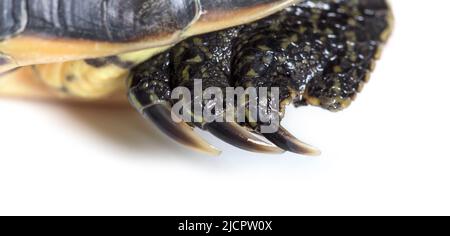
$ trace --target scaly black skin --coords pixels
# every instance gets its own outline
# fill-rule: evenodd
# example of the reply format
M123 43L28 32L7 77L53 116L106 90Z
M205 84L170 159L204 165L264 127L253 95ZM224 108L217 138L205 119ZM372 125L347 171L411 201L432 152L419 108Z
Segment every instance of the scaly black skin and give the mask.
M292 101L298 106L309 103L333 111L341 110L347 107L366 81L383 41L382 35L389 27L388 19L389 15L388 7L385 0L318 0L307 1L282 13L251 25L244 28L241 34L243 39L237 41L235 48L235 61L233 65L233 76L239 86L278 87L282 89L282 98Z
M147 62L136 69L130 83L132 97L136 97L134 106L143 107L163 101L171 102L169 98L171 89L181 85L192 89L194 79L202 79L204 88L211 87L279 87L281 92L282 106L292 103L297 106L312 104L331 111L337 111L348 107L367 80L383 44L389 34L391 12L385 0L307 0L280 13L251 24L188 39L162 55Z

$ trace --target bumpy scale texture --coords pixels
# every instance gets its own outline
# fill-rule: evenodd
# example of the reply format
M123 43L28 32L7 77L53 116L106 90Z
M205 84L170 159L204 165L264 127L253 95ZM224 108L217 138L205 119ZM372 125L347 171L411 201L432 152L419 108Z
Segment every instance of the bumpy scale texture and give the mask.
M201 79L204 87L278 87L281 91L282 114L285 105L292 104L299 106L310 104L334 111L341 110L349 106L368 80L370 73L373 69L375 60L379 57L383 44L387 39L391 30L392 16L388 5L385 0L308 0L272 16L251 24L192 38L182 42L169 51L152 59L135 69L134 74L129 83L134 105L140 108L161 102L170 103L170 90L181 85L193 89L194 80Z

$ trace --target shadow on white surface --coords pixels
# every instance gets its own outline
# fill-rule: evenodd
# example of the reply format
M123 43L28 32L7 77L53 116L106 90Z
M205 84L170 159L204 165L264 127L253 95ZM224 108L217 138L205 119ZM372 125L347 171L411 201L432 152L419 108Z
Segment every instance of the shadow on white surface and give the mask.
M135 111L130 108L118 108L104 107L106 108L78 105L76 106L70 105L64 107L64 111L82 126L85 126L101 139L108 141L112 145L125 149L131 152L145 152L152 156L165 155L163 154L179 155L186 154L186 150L170 140L166 137L155 127L144 119Z

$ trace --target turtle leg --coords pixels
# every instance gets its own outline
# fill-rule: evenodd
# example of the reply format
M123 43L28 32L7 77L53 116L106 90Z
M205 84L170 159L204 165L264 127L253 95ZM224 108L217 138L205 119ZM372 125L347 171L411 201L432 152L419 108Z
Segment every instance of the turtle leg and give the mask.
M177 102L172 100L172 90L178 88L184 88L189 91L188 118L190 126L197 126L207 131L226 142L239 148L249 151L267 153L281 153L289 149L280 145L281 149L259 138L253 134L257 130L251 127L239 125L233 114L232 120L225 120L231 111L225 108L224 99L208 98L197 100L199 96L196 90L200 87L201 97L209 89L213 88L219 90L220 94L226 94L226 88L234 88L234 81L232 75L231 63L233 59L233 51L232 42L237 38L241 27L196 37L183 41L168 52L151 59L134 70L129 85L130 101L142 114L154 122L168 135L181 143L198 150L200 141L192 139L186 140L187 135L180 135L180 133L192 133L183 122L176 124L170 114L170 106ZM316 150L292 137L284 139L290 140L289 145L294 145L297 150L303 154L317 154ZM210 107L216 108L212 114L212 119L208 120L204 115L204 111ZM196 105L200 107L201 114L196 117L195 110ZM284 131L282 136L285 137L288 131ZM156 104L164 104L164 109ZM246 123L245 119L239 122ZM202 149L206 146L202 143ZM232 109L237 109L231 105Z
M239 125L235 115L235 106L226 106L225 97L227 88L233 87L232 82L230 66L232 58L232 47L230 47L230 42L237 37L240 27L188 39L179 44L171 50L171 63L173 75L171 79L172 83L178 87L189 89L194 106L189 107L191 111L195 110L195 104L199 109L201 117L194 114L190 114L195 125L209 132L220 139L232 145L245 150L253 152L270 153L280 153L284 151L268 143L252 134L249 129ZM202 101L197 99L199 95L203 97ZM204 96L212 92L214 96Z
M313 1L305 1L278 14L249 25L228 30L192 38L181 43L170 51L164 61L168 71L161 73L160 65L154 68L144 65L131 81L142 81L137 75L146 75L145 78L152 78L159 74L164 74L172 88L179 86L185 87L190 91L195 90L195 81L200 80L203 88L218 88L223 92L224 87L230 86L234 89L238 87L259 89L266 88L271 91L278 89L278 106L264 107L269 101L256 104L258 110L266 110L279 115L278 128L275 132L266 132L262 129L266 122L252 117L249 112L252 108L249 100L239 101L245 104L247 118L242 124L249 130L265 137L281 149L301 154L316 155L321 152L295 138L292 134L282 127L280 123L287 105L292 104L297 106L314 105L333 111L337 111L348 107L367 80L375 60L379 57L380 51L390 32L392 20L390 10L385 0L337 1L333 0ZM223 126L217 126L217 122L209 122L201 119L192 123L222 138L233 137L228 140L236 146L243 140L234 138ZM217 102L213 100L197 100L193 99L194 103L204 108ZM267 99L259 93L258 100ZM145 101L147 96L136 101ZM218 114L227 114L228 110Z
M231 50L223 46L228 35L228 30L211 36L218 40L195 38L183 42L170 52L161 54L138 67L133 72L129 86L130 101L143 115L157 125L162 131L175 140L191 148L205 152L216 154L216 150L211 147L202 140L190 128L196 126L208 131L217 137L230 144L248 151L266 153L280 153L282 150L256 137L248 130L234 122L207 122L201 117L194 117L194 112L188 111L189 122L182 121L178 122L173 119L171 107L174 103L170 95L175 84L178 88L185 87L190 95L194 93L195 79L199 79L205 88L213 86L221 90L229 86L229 73L220 65L227 65L226 61L229 61L230 55L224 56L225 50ZM204 107L215 102L214 98L198 101L202 111ZM215 116L225 116L226 111L216 111ZM202 46L203 42L211 43L208 47ZM222 60L217 60L220 54ZM215 76L211 78L213 72ZM216 51L210 49L217 49Z

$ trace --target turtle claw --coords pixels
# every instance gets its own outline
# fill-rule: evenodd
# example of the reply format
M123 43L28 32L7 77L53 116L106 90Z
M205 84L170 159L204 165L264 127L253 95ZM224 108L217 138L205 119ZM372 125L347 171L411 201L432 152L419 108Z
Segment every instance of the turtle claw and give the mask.
M172 118L172 112L169 105L161 104L157 104L149 106L143 109L143 113L145 117L152 121L162 132L174 140L183 145L189 148L199 152L214 156L217 156L221 154L221 151L217 149L208 143L195 133L191 127L184 122L176 123Z
M314 156L318 156L321 155L321 151L314 147L299 140L295 137L288 131L284 128L280 127L278 131L279 132L271 133L267 133L262 135L267 138L270 141L279 147L284 150L302 155Z
M263 136L275 145L267 142L254 135L247 129L234 122L226 122L224 123L216 122L204 124L203 128L221 140L231 145L247 151L259 153L274 154L280 154L287 151L303 155L317 156L321 154L319 150L297 139L283 127L279 128L278 132L263 134ZM193 128L184 122L177 123L172 118L172 113L170 105L166 104L154 104L143 109L142 112L146 118L151 121L165 134L179 143L187 147L196 151L215 156L221 155L221 151L209 144L193 131Z
M213 123L208 123L204 125L205 129L218 138L227 143L234 146L247 151L259 153L276 154L280 154L285 152L284 150L277 147L258 138L249 131L243 127L236 123L232 122L228 122L224 123L215 122Z

